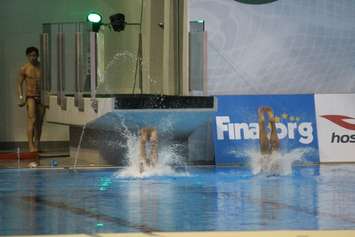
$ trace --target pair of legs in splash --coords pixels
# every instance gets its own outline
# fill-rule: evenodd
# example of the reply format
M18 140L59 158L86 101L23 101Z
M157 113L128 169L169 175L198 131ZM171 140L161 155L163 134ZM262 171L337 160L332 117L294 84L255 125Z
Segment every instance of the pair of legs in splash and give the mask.
M140 129L140 160L139 165L140 173L144 172L145 167L153 167L156 165L158 158L158 133L156 128L144 128ZM150 152L150 156L148 159L146 149L147 142L150 142L151 146Z
M269 107L262 107L258 109L259 139L260 150L261 154L270 154L274 152L275 151L279 150L280 144L279 139L277 135L275 123L275 118L273 114L272 109ZM268 122L270 126L271 130L269 137L268 136L265 119L265 115L269 116L268 117Z

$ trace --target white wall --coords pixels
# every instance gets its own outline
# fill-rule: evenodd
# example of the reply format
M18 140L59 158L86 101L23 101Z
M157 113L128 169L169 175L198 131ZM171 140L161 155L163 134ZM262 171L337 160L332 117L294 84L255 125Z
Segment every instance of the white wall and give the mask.
M208 89L210 94L263 94L286 93L355 93L355 13L355 1L341 0L281 0L261 5L252 5L240 3L234 0L189 0L189 6L190 20L204 19L206 23L206 29L208 33Z
M355 120L355 108L354 104L355 98L355 94L317 94L315 97L315 102L317 121L317 133L319 145L320 162L355 162Z

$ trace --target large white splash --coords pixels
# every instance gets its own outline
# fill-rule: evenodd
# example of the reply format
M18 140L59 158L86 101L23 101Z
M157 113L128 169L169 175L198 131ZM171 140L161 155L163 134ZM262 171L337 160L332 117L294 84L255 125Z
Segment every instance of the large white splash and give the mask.
M292 175L292 167L295 162L298 161L302 162L306 156L313 152L313 149L309 148L298 148L285 152L286 151L275 152L271 153L273 154L265 155L261 154L259 150L255 149L245 150L242 155L240 152L232 152L236 155L246 156L248 159L248 163L251 169L252 174L255 175L260 174L264 174L268 176L271 175L283 176Z
M140 158L140 145L139 136L127 129L125 129L125 136L127 140L126 147L127 145L127 152L128 166L123 168L115 174L116 177L127 178L141 178L155 176L184 176L189 175L186 171L182 172L174 170L174 166L185 166L185 163L183 162L183 158L179 153L179 146L183 146L180 144L172 144L161 142L158 145L158 160L157 164L153 167L145 167L144 171L141 173L139 168ZM150 145L148 142L147 147L147 157L150 153Z
M109 61L104 67L103 70L98 70L98 87L103 87L107 89L110 89L105 87L109 86L110 85L105 85L106 77L108 73L112 68L117 67L121 65L132 65L136 62L137 58L138 57L129 51L125 50L124 51L116 53Z
M98 90L105 92L109 92L113 89L109 86L111 85L108 81L110 77L117 75L116 69L118 68L130 71L126 71L132 76L133 89L132 93L134 93L135 89L139 89L138 86L138 67L142 67L142 62L142 58L140 58L135 54L127 50L123 50L113 55L113 57L109 59L107 64L99 67L97 72L98 76L97 86ZM159 82L151 77L149 72L143 68L145 76L145 81L149 81L151 84L151 86L156 86Z

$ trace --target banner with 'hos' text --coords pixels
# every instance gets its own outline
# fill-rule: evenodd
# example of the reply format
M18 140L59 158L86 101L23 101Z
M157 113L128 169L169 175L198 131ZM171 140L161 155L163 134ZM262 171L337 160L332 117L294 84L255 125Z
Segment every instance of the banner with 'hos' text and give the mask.
M320 159L321 162L355 162L355 108L354 104L355 98L355 94L315 94L315 102L317 118L317 127L319 139Z

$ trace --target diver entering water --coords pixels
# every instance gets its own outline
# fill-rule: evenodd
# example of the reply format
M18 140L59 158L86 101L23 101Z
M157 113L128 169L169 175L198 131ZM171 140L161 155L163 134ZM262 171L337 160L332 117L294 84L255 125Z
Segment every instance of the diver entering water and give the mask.
M140 129L140 160L139 165L140 173L144 172L145 167L150 167L150 166L154 167L156 165L158 158L157 149L158 151L158 133L156 128L144 128ZM148 158L146 153L146 145L148 141L150 142L151 146L150 153L150 157Z
M273 114L272 109L269 107L260 107L258 111L259 136L259 138L260 150L262 154L270 154L275 151L279 150L280 144L279 139L277 135L275 123L275 118ZM268 115L268 121L270 125L271 129L270 137L268 139L268 135L265 124L265 115Z

